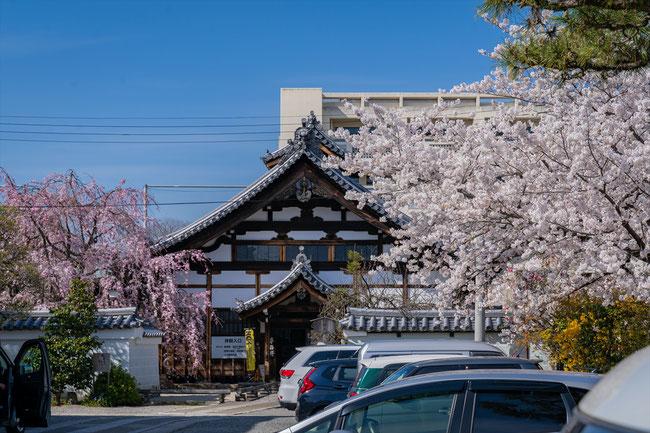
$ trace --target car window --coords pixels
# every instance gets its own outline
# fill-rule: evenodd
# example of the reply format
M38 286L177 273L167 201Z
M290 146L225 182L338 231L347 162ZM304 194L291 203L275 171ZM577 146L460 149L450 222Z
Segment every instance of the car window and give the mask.
M356 366L345 366L340 368L339 372L339 376L338 380L340 381L347 382L353 382L356 376L357 371Z
M18 372L19 376L29 375L40 370L42 365L42 353L39 347L31 346L27 351L20 360L18 367Z
M391 375L403 366L406 364L404 363L397 363L395 364L391 364L383 368L383 369L375 385L377 385L380 383L389 376Z
M396 398L374 404L351 412L344 420L343 429L355 433L375 432L388 433L445 433L448 429L455 393L426 393Z
M364 372L357 384L358 388L365 388L363 389L371 388L378 384L378 380L381 374L382 369L374 368L367 368Z
M534 391L494 392L477 392L476 397L472 433L486 433L555 432L560 431L567 420L567 414L565 405L559 392Z
M468 369L521 369L520 364L516 363L509 363L511 364L503 363L497 364L467 364L466 367Z
M334 429L334 425L338 414L338 412L334 412L333 414L325 418L321 419L314 423L309 424L306 426L295 431L295 433L327 433Z
M318 372L318 370L322 370L322 372L320 372L320 376L328 380L333 380L337 367L336 365L332 365L334 366L329 366L321 369L317 369Z
M414 375L419 375L439 372L450 371L454 371L464 369L464 366L458 365L439 365L437 366L424 366L417 370Z
M576 404L577 405L580 401L589 391L589 390L571 387L569 387L569 390Z
M359 349L354 349L356 350L341 350L339 353L338 358L341 359L345 359L352 358L357 354L358 350Z
M307 359L303 365L303 366L307 366L311 363L313 362L332 359L336 359L337 355L338 355L338 351L316 351Z
M388 383L399 380L407 376L412 371L417 367L410 365L406 365L396 371L382 382L382 384Z
M470 356L498 356L500 357L505 356L502 353L489 351L471 351L470 354Z

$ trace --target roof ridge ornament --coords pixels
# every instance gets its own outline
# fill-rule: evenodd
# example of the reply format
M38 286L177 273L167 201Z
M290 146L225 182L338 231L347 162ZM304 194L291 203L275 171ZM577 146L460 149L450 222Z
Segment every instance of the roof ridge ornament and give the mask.
M293 261L292 270L296 268L301 265L305 266L309 269L312 269L311 268L310 264L311 260L309 260L304 252L304 246L299 246L299 252L296 256L296 257Z

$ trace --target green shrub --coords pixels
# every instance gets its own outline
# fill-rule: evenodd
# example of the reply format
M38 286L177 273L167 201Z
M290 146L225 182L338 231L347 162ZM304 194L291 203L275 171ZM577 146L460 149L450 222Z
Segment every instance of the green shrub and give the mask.
M121 365L113 365L111 368L109 385L107 385L107 373L100 373L93 386L93 389L89 397L86 401L86 405L95 406L111 407L118 406L132 406L142 404L142 399L139 394L136 380Z

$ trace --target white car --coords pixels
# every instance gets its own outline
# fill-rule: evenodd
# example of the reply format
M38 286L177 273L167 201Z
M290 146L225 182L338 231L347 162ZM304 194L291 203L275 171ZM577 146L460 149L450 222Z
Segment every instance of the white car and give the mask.
M311 369L309 365L313 362L334 359L350 358L355 357L360 346L356 345L319 345L315 346L307 346L297 348L297 353L284 365L280 371L281 382L278 392L278 399L280 406L292 410L296 408L299 390L301 381Z
M561 432L566 433L650 433L650 345L622 361L603 378L580 402L574 413L573 419Z

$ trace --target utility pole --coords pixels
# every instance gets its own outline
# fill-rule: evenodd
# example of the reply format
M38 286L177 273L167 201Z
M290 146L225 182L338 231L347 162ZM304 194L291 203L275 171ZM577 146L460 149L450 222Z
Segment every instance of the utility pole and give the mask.
M477 298L475 302L475 313L474 336L474 340L482 342L485 341L485 311L482 300Z
M148 185L144 184L144 212L143 226L146 232L147 228L148 208L147 198L148 196Z

